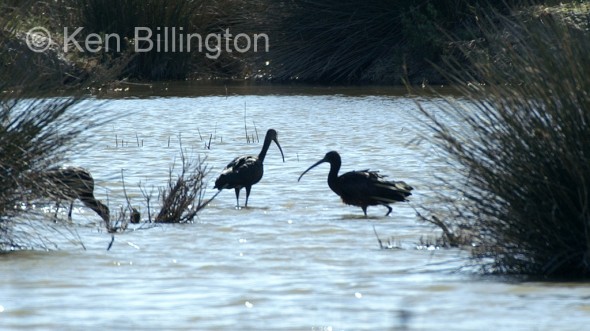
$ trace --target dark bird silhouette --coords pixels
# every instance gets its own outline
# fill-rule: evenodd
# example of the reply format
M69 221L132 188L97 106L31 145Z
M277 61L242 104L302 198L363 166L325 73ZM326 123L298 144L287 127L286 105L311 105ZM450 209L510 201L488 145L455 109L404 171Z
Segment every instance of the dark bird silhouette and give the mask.
M269 129L266 134L262 148L258 156L240 156L236 158L227 165L215 182L214 188L221 190L234 188L237 202L237 206L239 209L239 193L242 187L246 189L246 197L245 206L247 207L248 200L252 186L260 181L263 176L263 162L271 142L274 141L280 150L284 163L284 157L282 149L278 141L277 132L273 129Z
M61 200L70 201L70 206L68 214L70 221L74 202L77 198L86 206L94 211L109 225L110 215L109 208L94 197L94 180L90 172L83 168L79 167L65 167L44 172L41 177L45 184L40 187L48 187L47 192L44 194L56 199L58 207Z
M322 163L326 162L330 163L330 171L328 177L328 184L332 191L339 195L345 204L357 206L361 207L366 217L367 215L367 206L382 205L388 208L387 216L391 213L392 209L388 204L400 201L407 201L406 197L410 196L413 188L402 181L388 181L384 179L385 176L381 175L376 171L365 170L348 172L338 176L341 165L341 156L335 151L330 151L319 161L310 167L301 174L298 180L299 181L305 173Z

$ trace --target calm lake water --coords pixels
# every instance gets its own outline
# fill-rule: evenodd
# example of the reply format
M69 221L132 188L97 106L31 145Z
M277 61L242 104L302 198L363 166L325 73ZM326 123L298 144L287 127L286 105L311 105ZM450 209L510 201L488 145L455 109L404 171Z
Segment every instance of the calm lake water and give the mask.
M211 86L187 84L144 87L130 85L128 90L109 94L108 98L95 99L81 106L95 108L96 114L117 119L87 134L83 152L70 155L71 163L89 168L97 183L96 195L114 210L125 203L121 175L123 170L128 195L144 213L146 209L137 183L155 191L166 183L170 167L180 157L180 142L188 155L205 157L210 170L206 196L214 195L213 182L225 165L237 155L258 154L267 128L276 128L286 158L283 164L277 146L271 145L265 161L265 176L252 190L248 208L236 210L233 190L222 191L193 224L146 226L117 235L110 251L105 250L112 238L102 229L98 216L77 201L71 228L78 235L47 233L48 238L59 245L55 251L24 251L0 255L0 330L454 330L584 330L590 323L590 285L581 283L518 282L504 278L481 276L468 265L468 252L420 247L420 240L439 233L432 226L419 222L414 209L428 200L434 175L454 176L446 163L427 142L417 142L415 99L393 88L342 88ZM344 205L327 186L328 163L315 168L297 183L298 175L332 149L341 153L344 171L372 168L415 187L411 202L395 204L389 218L384 207L368 207L369 219L365 219L360 208ZM380 249L374 231L385 241L391 238L397 249ZM435 107L439 99L422 96L421 100L426 107ZM258 134L260 141L247 143L244 124L249 134ZM86 250L71 240L79 237ZM59 217L65 222L67 216L62 212Z

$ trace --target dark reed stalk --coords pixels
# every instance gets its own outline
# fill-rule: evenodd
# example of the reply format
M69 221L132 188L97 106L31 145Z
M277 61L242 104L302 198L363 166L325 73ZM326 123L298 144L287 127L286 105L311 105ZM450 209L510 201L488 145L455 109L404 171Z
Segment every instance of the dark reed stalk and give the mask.
M244 123L245 135L247 144L251 143L250 142L250 139L247 128L247 119L246 121L247 116L247 112L246 103L244 103Z
M129 197L127 193L125 182L124 171L125 170L121 169L121 180L122 184L123 192L126 202L126 208L122 204L118 213L114 220L106 225L107 232L112 233L123 232L127 229L130 219L127 215L127 211L133 213L134 208L133 208ZM108 250L109 250L112 245L112 240Z
M256 142L259 143L259 137L258 133L257 128L254 121L253 122L254 128L256 136Z
M153 223L152 217L151 204L152 199L154 194L154 191L153 186L149 193L147 191L144 185L140 182L138 186L143 197L146 203L147 214L148 216L148 222L146 223Z

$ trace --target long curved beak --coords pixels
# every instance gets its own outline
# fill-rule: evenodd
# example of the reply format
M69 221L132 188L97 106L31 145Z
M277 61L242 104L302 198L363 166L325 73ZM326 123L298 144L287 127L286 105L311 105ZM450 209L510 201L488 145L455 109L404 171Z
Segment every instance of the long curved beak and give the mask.
M276 144L278 147L280 151L282 156L283 162L285 162L284 157L284 155L281 147L278 141L278 139L273 139L273 140Z
M326 160L324 159L322 159L320 160L311 166L301 174L299 178L298 179L298 183L300 180L303 176L305 174L313 168L324 162L326 162Z

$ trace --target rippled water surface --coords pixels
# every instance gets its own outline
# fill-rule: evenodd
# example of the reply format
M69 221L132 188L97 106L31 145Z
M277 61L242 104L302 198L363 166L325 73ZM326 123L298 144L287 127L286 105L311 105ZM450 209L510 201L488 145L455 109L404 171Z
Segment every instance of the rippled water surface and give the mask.
M0 330L114 330L121 329L196 330L582 330L590 323L590 285L578 283L549 283L515 282L478 275L466 266L469 254L456 250L417 249L420 239L435 235L435 229L418 221L413 208L428 201L428 183L435 174L452 176L446 162L438 156L427 142L417 143L415 100L387 88L254 88L187 85L140 88L133 86L109 99L93 100L81 106L95 108L98 115L112 117L112 123L88 133L84 152L71 155L71 163L89 168L97 183L96 197L108 203L112 210L125 203L121 178L123 172L128 195L145 212L138 183L149 189L165 185L170 167L180 157L180 142L188 155L204 157L210 169L207 196L214 194L213 180L234 156L259 153L265 130L276 128L286 158L283 164L277 147L272 145L265 160L265 176L252 190L248 208L236 209L233 190L221 192L193 224L144 227L117 235L110 251L105 250L112 238L102 230L97 216L77 202L73 217L77 225L73 227L86 249L51 232L48 239L59 243L59 250L17 252L0 256ZM343 205L327 185L328 163L317 167L297 182L298 175L332 149L341 152L344 171L372 168L415 187L411 203L398 203L388 218L384 207L368 207L369 219L365 219L360 208ZM380 249L373 228L385 242L391 237L397 249ZM438 99L421 98L425 106L434 108ZM246 131L261 141L247 143Z

